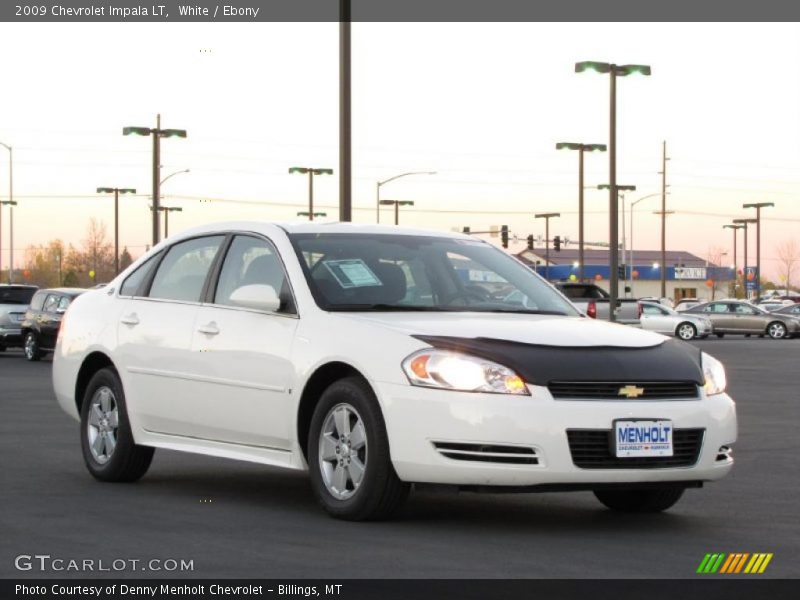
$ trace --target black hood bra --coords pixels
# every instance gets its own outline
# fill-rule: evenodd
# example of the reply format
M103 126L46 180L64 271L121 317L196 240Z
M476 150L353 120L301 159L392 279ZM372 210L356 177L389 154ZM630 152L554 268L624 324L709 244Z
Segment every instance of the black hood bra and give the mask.
M700 350L682 341L667 339L655 346L639 348L608 346L578 347L531 344L483 337L467 338L440 336L415 335L414 337L438 349L462 352L497 362L514 370L530 384L547 386L551 381L589 381L640 382L673 381L692 382L703 386L704 380Z

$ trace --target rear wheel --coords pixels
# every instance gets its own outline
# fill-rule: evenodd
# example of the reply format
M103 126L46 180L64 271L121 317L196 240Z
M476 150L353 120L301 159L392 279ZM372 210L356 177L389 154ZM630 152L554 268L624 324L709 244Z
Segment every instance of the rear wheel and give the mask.
M635 490L595 490L594 494L600 502L610 509L616 511L634 513L652 513L659 512L669 509L680 499L684 492L684 488L665 488L661 489Z
M775 339L782 339L786 337L787 333L787 328L784 322L776 321L769 324L767 328L767 332L770 338Z
M154 448L135 445L128 420L123 389L116 371L110 368L104 368L95 373L86 389L81 409L81 442L84 461L90 473L99 480L113 482L130 482L138 480L146 473L152 460Z
M697 329L692 323L684 322L680 323L676 329L676 336L685 341L691 340L695 338L697 334Z
M723 333L717 333L714 335L719 338L723 338L725 334Z
M407 497L410 486L398 479L390 459L388 438L380 408L369 385L360 378L351 377L337 381L325 390L314 412L310 427L307 452L311 483L314 493L327 512L335 517L350 520L375 520L389 517L398 510Z
M25 335L24 344L24 354L27 360L32 361L39 361L42 357L42 353L39 346L38 338L34 332L29 332Z

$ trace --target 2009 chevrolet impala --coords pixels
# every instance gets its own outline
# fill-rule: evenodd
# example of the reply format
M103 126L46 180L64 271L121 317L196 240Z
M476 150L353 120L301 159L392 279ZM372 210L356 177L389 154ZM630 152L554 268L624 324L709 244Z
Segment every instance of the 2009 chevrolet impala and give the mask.
M399 507L413 484L446 484L472 490L591 490L606 507L628 511L661 511L673 505L686 488L722 478L732 467L731 447L737 436L735 406L725 391L726 375L720 362L686 343L644 331L585 318L566 298L522 264L490 244L464 235L350 224L272 224L242 222L200 227L161 243L104 288L77 297L62 323L53 366L54 387L61 407L79 421L83 456L89 472L102 481L133 481L145 475L157 447L309 470L313 490L328 513L347 519L385 518Z

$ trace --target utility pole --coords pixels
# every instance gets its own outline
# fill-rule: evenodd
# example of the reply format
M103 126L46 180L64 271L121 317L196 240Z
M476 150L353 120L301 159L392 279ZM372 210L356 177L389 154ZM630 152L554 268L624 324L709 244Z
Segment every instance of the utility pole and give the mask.
M738 294L736 289L737 271L737 230L745 228L747 226L743 225L727 224L722 226L725 229L731 229L733 233L733 260L734 282L734 297L738 298Z
M762 208L770 207L774 207L774 203L768 202L762 202L758 203L752 203L744 204L743 208L756 208L756 234L757 238L756 245L757 246L756 253L756 298L760 297L761 286L760 282L761 276L760 265L761 267L760 258L760 212Z
M549 221L551 218L560 217L560 213L539 213L534 215L536 219L543 218L545 219L545 224L546 228L545 237L546 250L545 263L545 279L549 280L549 248L550 244L549 227Z
M340 93L339 97L340 109L339 129L340 141L340 221L345 222L352 221L352 176L351 111L351 0L339 0L340 4L340 43L339 52L340 74Z
M662 141L662 169L660 173L662 177L661 194L661 269L660 273L661 293L660 297L666 297L666 219L667 215L666 204L666 186L666 163L669 159L666 154L666 141Z
M749 299L749 292L747 288L747 273L748 265L747 267L748 257L748 225L757 221L753 217L748 219L734 219L733 223L742 225L744 228L744 236L743 275L744 295L745 299Z

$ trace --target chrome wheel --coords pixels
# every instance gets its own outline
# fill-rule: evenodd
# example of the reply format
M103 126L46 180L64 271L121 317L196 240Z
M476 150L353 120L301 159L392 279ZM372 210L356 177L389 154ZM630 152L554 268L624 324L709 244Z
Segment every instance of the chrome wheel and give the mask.
M768 329L768 333L771 338L776 339L780 339L785 337L787 331L786 327L783 323L775 322L769 325Z
M678 336L683 340L690 340L694 338L696 334L696 331L693 325L689 323L684 323L679 326L678 331Z
M91 399L87 427L88 445L93 458L100 464L104 464L108 462L116 449L118 437L119 419L118 405L113 390L105 385L97 389Z
M26 336L24 346L24 351L25 355L28 360L36 360L38 350L35 335L32 333L28 333Z
M320 434L318 446L320 470L325 487L332 496L340 500L346 500L354 495L363 481L368 458L366 432L363 420L354 407L346 403L334 405L326 416Z

